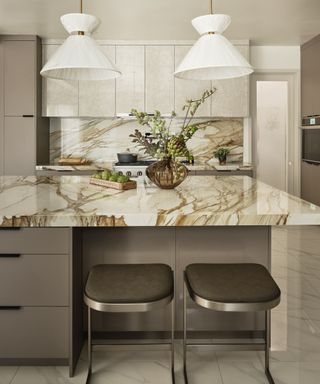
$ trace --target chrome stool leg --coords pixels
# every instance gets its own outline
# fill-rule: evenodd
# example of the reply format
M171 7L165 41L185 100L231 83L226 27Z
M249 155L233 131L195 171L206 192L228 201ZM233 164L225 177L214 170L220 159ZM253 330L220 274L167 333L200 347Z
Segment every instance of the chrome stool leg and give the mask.
M265 315L265 373L268 380L270 384L275 384L275 383L270 371L270 356L271 336L271 312L266 310Z
M172 383L175 384L175 374L174 365L175 355L174 357L175 351L174 343L175 341L175 301L176 300L172 299L171 306L171 367Z
M184 285L183 292L183 371L185 383L188 384L187 368L186 363L187 365L187 289L186 284L184 279L183 284Z
M92 338L91 331L92 333L91 318L91 309L88 305L88 373L87 377L86 384L88 384L90 380L92 371Z

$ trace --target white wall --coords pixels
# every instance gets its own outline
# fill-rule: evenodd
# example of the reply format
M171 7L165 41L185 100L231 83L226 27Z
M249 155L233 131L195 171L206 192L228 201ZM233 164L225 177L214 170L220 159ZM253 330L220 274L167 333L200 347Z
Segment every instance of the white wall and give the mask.
M296 71L300 70L300 46L251 46L250 49L251 63L256 71Z

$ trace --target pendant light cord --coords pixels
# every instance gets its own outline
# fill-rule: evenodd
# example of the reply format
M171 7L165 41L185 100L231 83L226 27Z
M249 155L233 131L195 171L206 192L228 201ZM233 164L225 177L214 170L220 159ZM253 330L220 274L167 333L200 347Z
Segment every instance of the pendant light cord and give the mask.
M213 14L213 0L209 0L210 6L210 14Z
M83 11L83 2L84 1L80 0L80 12L82 15Z

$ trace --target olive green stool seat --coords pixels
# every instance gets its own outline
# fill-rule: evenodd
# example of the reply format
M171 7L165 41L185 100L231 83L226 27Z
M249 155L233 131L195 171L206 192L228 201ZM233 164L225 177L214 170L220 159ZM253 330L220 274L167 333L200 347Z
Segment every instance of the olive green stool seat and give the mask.
M265 340L263 344L265 352L265 373L270 384L275 384L269 369L270 335L270 311L280 303L281 291L269 272L263 265L250 263L236 264L192 264L187 266L184 273L184 304L183 349L184 371L185 381L188 382L187 370L186 366L187 358L187 291L192 300L199 305L206 308L217 311L232 312L254 312L265 311ZM237 343L237 346L246 346L250 344ZM229 350L231 345L227 344Z
M92 341L91 332L91 310L103 312L146 312L158 309L164 308L171 303L171 340L170 344L171 354L171 368L172 380L174 383L174 322L175 318L174 307L174 281L173 272L169 266L164 264L101 264L93 267L89 272L84 291L84 301L88 308L88 370L87 383L89 383L92 372L92 346L96 344Z

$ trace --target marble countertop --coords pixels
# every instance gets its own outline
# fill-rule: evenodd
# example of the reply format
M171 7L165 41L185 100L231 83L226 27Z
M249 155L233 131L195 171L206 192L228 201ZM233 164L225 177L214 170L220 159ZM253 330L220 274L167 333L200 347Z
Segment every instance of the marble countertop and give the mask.
M91 226L95 227L120 226L203 226L226 225L320 225L320 208L272 187L246 176L189 176L176 190L162 190L139 179L137 189L122 192L89 184L89 177L84 176L28 177L4 176L0 178L0 227L54 227Z

